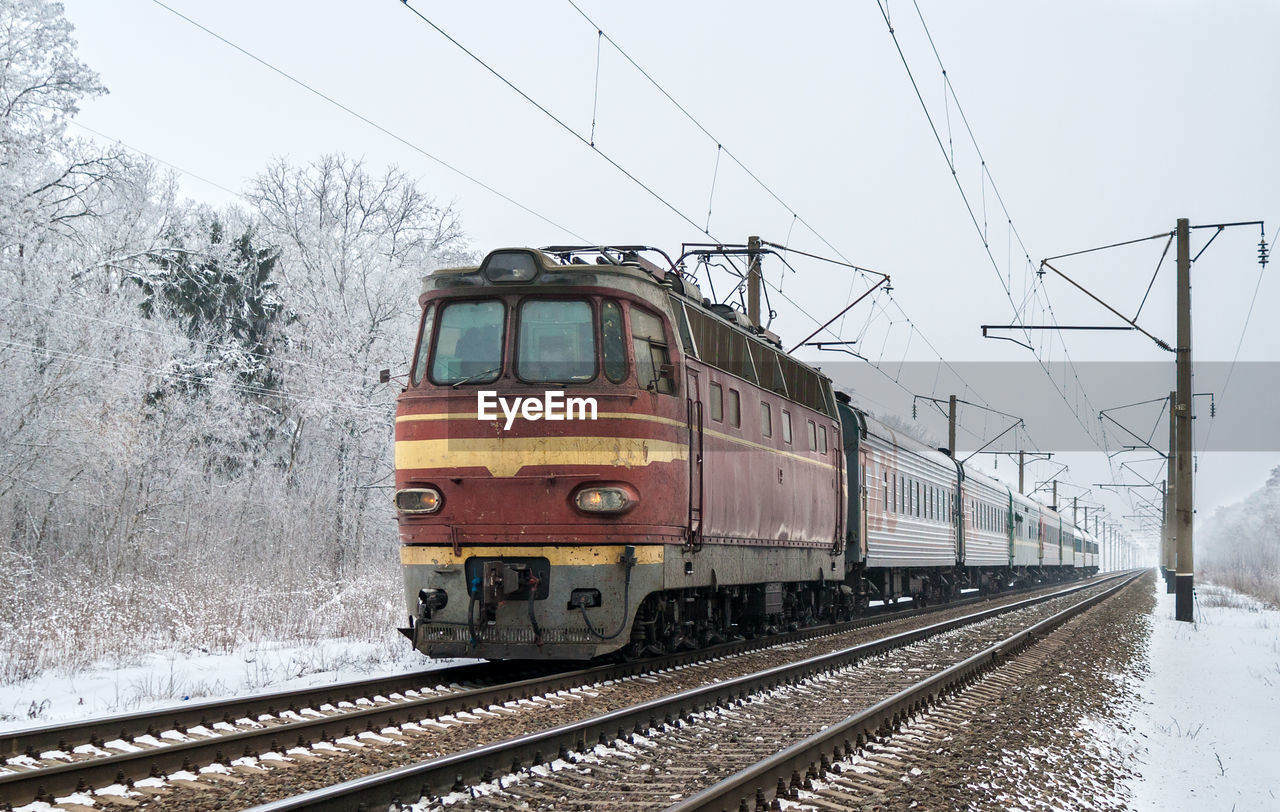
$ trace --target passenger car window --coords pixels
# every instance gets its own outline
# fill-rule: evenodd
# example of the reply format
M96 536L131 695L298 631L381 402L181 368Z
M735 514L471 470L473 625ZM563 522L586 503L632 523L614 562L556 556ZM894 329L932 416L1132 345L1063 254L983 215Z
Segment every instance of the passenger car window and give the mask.
M499 300L453 302L445 305L440 310L440 324L431 365L431 380L438 384L489 383L498 378L501 372L504 337L505 305Z

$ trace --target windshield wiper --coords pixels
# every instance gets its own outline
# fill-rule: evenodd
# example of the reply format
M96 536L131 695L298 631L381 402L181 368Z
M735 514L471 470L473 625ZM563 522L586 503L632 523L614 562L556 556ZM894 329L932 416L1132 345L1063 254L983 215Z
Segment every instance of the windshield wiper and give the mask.
M477 373L455 382L452 384L452 388L456 389L460 385L472 382L480 378L486 377L501 370L501 364L499 366Z

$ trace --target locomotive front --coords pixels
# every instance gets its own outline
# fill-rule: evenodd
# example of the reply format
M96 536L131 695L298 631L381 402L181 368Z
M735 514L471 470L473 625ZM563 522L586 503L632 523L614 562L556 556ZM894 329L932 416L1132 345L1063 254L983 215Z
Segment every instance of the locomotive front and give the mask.
M417 649L431 656L586 659L618 649L628 642L637 605L645 595L661 589L665 546L684 544L688 527L689 437L686 403L677 397L679 344L671 330L659 268L607 252L593 265L576 258L565 262L529 248L490 252L479 267L440 270L425 278L419 336L408 384L398 399L395 433L396 494L409 635Z

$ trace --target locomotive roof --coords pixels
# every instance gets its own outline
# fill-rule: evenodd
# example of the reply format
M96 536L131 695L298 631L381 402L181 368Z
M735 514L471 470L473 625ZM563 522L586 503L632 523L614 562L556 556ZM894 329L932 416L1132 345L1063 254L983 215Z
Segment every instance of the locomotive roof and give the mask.
M440 290L489 288L496 289L509 285L570 286L590 286L613 287L639 296L666 310L666 296L674 296L687 305L715 318L719 324L733 329L746 338L768 346L828 381L829 377L820 370L785 351L775 335L757 326L750 329L715 309L688 277L677 270L665 253L642 245L588 247L556 246L540 249L525 247L500 248L489 252L479 264L436 269L422 278L422 294ZM530 263L525 278L496 278L491 269L501 266L507 258L526 258ZM666 269L642 256L645 251L659 253L671 268ZM593 263L584 259L583 255L594 255Z
M615 259L612 254L601 253L601 260L595 263L579 262L563 262L539 249L523 247L495 249L487 255L480 264L438 268L422 278L423 292L460 286L467 277L473 277L468 286L475 285L485 286L537 281L538 284L597 284L600 274L647 281L662 281L653 279L653 270L658 268L650 263L645 263L651 267L647 269L635 259L616 258L616 261L604 261L605 256ZM493 260L517 254L527 258L536 265L536 275L527 279L493 280L484 276L484 272Z

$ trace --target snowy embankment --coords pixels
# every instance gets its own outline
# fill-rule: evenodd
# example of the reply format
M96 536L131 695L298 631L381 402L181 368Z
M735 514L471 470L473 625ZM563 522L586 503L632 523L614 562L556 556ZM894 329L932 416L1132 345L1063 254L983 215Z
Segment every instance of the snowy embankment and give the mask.
M380 642L334 639L310 642L260 643L242 645L223 655L184 651L157 652L135 657L129 665L103 662L77 669L52 669L32 679L0 686L0 730L13 730L65 721L180 705L187 702L285 690L456 664L461 660L431 660L414 651L398 633L394 639Z
M1199 584L1195 624L1174 621L1174 596L1166 594L1160 582L1148 658L1149 669L1137 690L1142 700L1130 716L1131 735L1117 737L1116 744L1135 756L1141 776L1133 782L1131 807L1140 810L1206 809L1237 810L1280 809L1280 774L1275 767L1280 737L1280 613L1232 590L1210 584Z

